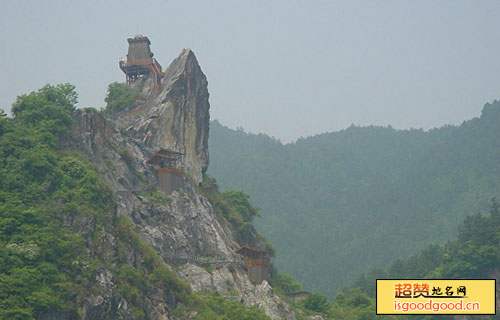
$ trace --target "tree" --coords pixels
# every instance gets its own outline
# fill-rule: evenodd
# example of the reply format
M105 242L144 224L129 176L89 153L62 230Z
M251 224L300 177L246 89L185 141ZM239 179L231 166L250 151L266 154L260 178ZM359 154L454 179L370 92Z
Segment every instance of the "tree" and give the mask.
M493 197L490 202L490 208L489 213L493 216L498 216L500 213L500 205L497 203L496 198L497 197Z
M329 308L329 304L326 297L324 295L317 293L309 295L307 298L304 299L304 307L312 311L321 312L321 313L325 313L327 312Z
M105 111L108 112L120 112L118 111L133 109L141 103L145 101L145 97L139 92L122 83L114 82L109 85L108 88L107 95L105 99L106 104Z
M74 111L78 96L73 85L67 83L54 86L48 84L34 93L18 96L12 107L12 112L16 120L25 125L35 126L38 128L60 137L66 132L72 122L72 112Z
M222 192L222 194L229 202L233 204L236 209L238 214L244 222L250 222L259 215L258 209L252 206L249 200L250 196L242 191L236 190L228 191Z

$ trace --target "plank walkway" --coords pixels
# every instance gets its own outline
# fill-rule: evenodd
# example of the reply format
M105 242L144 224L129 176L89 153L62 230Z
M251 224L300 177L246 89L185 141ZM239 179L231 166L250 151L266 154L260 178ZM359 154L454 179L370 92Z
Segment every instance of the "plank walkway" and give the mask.
M212 258L202 257L195 255L186 255L175 254L171 255L164 256L165 259L177 262L188 262L199 265L211 266L212 265L236 265L246 271L248 270L246 266L242 263L238 261L226 260L218 258Z

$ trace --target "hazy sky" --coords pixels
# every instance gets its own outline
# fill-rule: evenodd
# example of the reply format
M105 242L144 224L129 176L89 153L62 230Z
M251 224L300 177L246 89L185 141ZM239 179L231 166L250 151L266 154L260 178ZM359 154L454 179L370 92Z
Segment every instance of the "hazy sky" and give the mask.
M1 51L0 107L8 110L17 95L35 90L47 83L69 82L76 85L81 106L102 107L108 83L125 80L118 66L118 59L127 53L127 37L145 33L151 40L153 53L165 69L184 47L192 48L208 78L212 117L231 127L242 126L251 132L264 132L286 141L321 132L338 130L353 124L390 124L397 128L423 127L429 128L449 123L458 123L478 115L484 103L500 98L500 1L419 0L407 1L289 1L165 1L19 1L3 0L0 12Z

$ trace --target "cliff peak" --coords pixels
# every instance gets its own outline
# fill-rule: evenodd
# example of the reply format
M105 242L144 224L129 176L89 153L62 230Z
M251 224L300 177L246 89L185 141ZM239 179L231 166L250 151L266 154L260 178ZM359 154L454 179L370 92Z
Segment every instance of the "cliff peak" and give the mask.
M184 168L190 175L195 183L201 183L203 173L207 169L209 161L208 143L209 127L209 97L207 80L197 60L195 55L191 49L183 49L179 55L171 63L166 69L159 85L157 85L151 76L143 77L132 83L131 87L143 93L147 100L143 104L119 117L118 122L126 129L128 134L141 142L152 151L162 148L167 148L184 154Z

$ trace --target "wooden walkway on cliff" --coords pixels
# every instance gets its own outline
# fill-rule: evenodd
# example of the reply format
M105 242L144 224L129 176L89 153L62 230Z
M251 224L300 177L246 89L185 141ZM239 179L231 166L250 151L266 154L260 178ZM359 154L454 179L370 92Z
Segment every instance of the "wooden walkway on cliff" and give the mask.
M222 258L214 257L202 257L197 255L191 254L185 255L187 254L180 254L176 253L171 255L165 255L164 258L171 261L178 262L187 262L192 263L198 265L208 266L219 265L234 265L238 266L244 270L248 271L247 267L242 263L240 261L226 260Z

